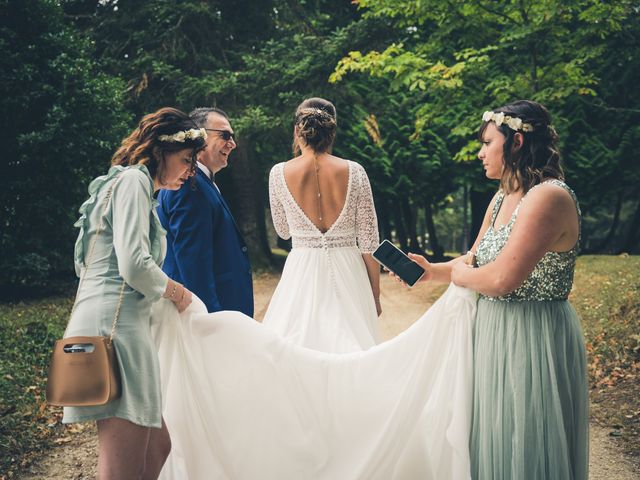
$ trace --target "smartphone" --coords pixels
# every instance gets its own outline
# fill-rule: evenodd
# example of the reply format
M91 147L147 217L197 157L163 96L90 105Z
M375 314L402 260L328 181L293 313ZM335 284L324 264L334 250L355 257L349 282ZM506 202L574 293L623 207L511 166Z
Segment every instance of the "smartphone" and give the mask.
M413 261L399 249L388 240L385 239L372 254L372 255L379 263L402 279L406 283L411 287L423 276L425 272L423 268Z

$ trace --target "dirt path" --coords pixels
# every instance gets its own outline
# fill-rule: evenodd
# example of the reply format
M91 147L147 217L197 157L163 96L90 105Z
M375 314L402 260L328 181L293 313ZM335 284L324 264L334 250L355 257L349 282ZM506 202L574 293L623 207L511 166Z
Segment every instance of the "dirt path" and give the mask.
M90 424L68 427L67 433L54 448L19 477L25 480L55 479L76 480L95 478L97 458L97 443L95 427ZM441 286L421 285L409 290L385 276L382 279L381 298L383 313L380 319L380 331L383 339L392 338L412 324L445 289ZM592 424L590 428L590 480L634 480L640 477L640 468L622 455L614 440L609 435L609 429ZM278 278L273 275L261 275L256 278L254 285L255 292L256 318L262 319Z

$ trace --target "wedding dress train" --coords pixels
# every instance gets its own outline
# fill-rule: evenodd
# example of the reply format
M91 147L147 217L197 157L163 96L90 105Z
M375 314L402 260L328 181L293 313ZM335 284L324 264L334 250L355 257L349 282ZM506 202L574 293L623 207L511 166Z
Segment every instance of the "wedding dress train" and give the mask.
M476 294L451 284L443 296L411 327L393 339L363 351L340 354L323 353L295 345L254 320L238 312L208 313L199 298L180 316L171 302L163 299L154 305L152 326L161 364L164 415L172 440L172 450L160 479L308 480L469 479L469 437L472 391L472 329L476 306Z

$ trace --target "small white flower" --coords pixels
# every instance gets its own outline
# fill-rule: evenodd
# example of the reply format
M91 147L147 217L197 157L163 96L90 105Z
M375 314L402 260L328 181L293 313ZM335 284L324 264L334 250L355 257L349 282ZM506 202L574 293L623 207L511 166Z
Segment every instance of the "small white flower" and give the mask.
M516 130L520 129L522 126L523 121L519 118L506 117L508 118L508 125L511 129Z
M492 120L493 112L491 111L485 111L482 117L482 119L484 122L488 122Z
M505 119L505 114L502 112L498 113L493 115L493 119L495 123L497 126L501 126Z
M175 141L182 143L185 141L186 136L186 132L182 131L178 132L177 132L173 137Z

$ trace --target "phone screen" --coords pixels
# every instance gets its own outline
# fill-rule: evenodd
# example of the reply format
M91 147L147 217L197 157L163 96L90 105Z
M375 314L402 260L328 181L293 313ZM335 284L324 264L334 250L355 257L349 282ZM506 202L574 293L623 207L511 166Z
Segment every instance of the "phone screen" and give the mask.
M396 274L406 283L411 287L421 278L424 273L424 269L414 262L399 249L388 240L384 240L372 255L376 260L389 270Z

